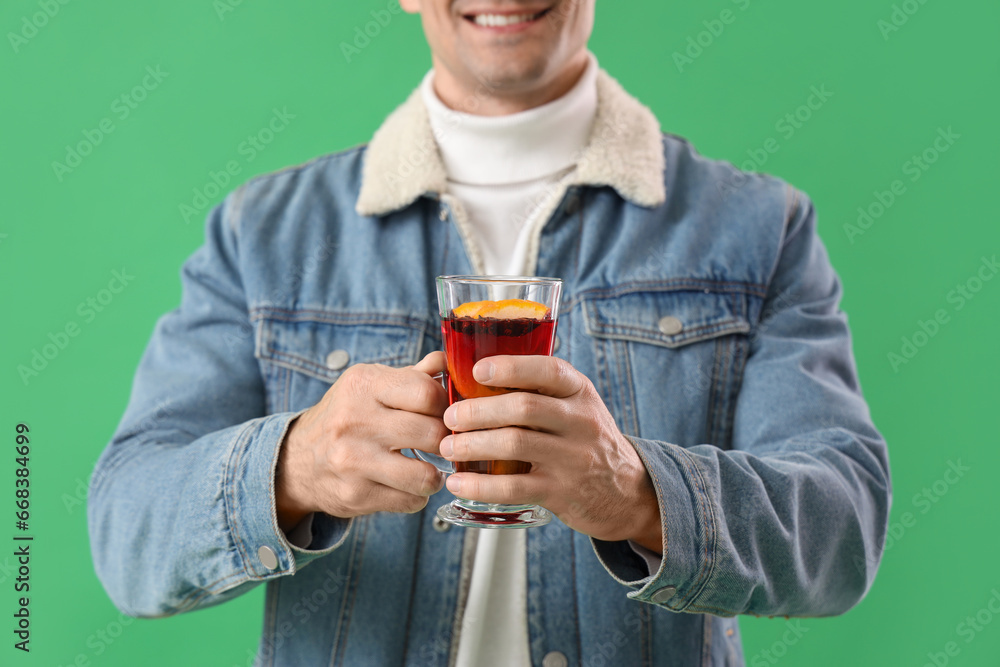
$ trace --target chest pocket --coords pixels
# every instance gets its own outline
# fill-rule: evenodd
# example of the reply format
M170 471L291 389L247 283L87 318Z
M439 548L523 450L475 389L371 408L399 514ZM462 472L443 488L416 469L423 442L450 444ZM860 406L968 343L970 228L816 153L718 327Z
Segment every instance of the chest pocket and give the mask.
M660 291L635 291L617 295L584 297L582 305L586 331L593 344L598 388L625 433L686 446L707 443L728 449L731 436L732 410L748 348L748 296L742 293L705 290L664 290Z
M266 386L269 412L297 411L314 405L346 369L355 364L381 364L398 367L418 362L428 325L425 320L414 317L310 310L306 311L262 310L252 315L256 330L255 354L260 363Z

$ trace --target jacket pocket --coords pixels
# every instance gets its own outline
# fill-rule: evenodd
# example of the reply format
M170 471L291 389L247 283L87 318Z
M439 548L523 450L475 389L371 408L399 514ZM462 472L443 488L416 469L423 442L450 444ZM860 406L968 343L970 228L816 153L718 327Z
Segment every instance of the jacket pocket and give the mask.
M414 364L418 359L428 325L426 321L415 317L351 312L307 310L258 309L250 316L255 325L255 355L258 359L265 379L269 412L297 411L315 404L346 369L355 364L381 364L398 367Z
M595 383L625 433L686 445L712 443L725 448L731 425L732 410L747 350L747 335L751 329L748 317L748 295L738 291L701 290L637 290L606 296L602 294L582 297L586 333L592 340L597 378Z

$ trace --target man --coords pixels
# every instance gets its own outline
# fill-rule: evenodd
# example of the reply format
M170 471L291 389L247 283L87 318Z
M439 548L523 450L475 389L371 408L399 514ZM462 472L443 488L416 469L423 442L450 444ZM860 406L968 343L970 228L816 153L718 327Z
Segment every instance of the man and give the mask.
M747 174L697 155L685 141L661 133L655 117L601 70L586 47L593 21L594 1L402 0L404 10L421 14L434 68L414 95L386 120L369 145L254 180L233 192L208 220L206 244L184 266L182 304L160 321L139 369L128 411L94 474L88 516L97 571L115 603L134 615L162 616L224 602L267 580L265 623L257 662L266 665L726 665L742 663L736 614L829 616L857 604L872 583L883 546L890 496L886 447L860 394L838 282L817 234L814 210L805 196L775 178ZM434 275L486 273L556 275L565 282L556 357L495 357L474 368L480 383L535 391L465 401L451 408L432 375L444 367L433 286ZM451 528L433 515L453 494L486 502L542 504L560 519L542 528L508 532ZM432 466L403 453L408 448L441 454L451 460L514 459L532 463L528 475L453 474L445 482Z

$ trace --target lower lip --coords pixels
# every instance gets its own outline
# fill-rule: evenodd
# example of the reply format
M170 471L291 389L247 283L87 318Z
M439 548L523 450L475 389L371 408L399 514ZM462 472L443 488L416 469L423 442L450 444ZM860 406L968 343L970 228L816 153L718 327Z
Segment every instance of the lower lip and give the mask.
M514 24L499 26L493 26L481 25L463 17L463 21L478 29L499 34L505 34L521 32L529 29L542 21L545 17L547 13L542 14L531 20Z

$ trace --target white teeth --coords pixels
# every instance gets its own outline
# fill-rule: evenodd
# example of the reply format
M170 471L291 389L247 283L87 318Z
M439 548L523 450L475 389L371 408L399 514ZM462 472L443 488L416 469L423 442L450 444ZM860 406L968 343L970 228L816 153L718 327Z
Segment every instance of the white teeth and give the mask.
M480 14L474 16L474 22L479 25L484 26L495 27L506 26L529 21L537 18L540 14L501 15L500 15Z

